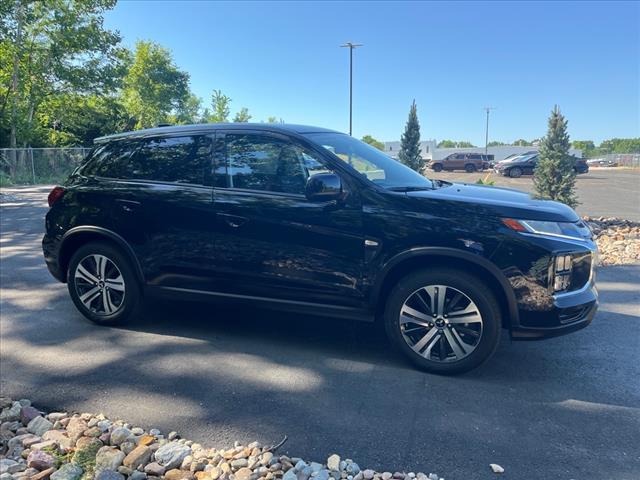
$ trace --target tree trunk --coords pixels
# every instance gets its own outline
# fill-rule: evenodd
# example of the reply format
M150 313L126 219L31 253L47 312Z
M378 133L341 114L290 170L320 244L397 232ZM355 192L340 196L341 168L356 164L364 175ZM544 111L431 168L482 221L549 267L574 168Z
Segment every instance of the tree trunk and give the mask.
M14 60L12 78L12 113L10 135L10 148L16 148L17 142L17 120L18 89L19 77L20 57L19 52L22 39L22 29L23 17L22 12L23 8L21 0L16 0L16 12L17 28L16 32Z

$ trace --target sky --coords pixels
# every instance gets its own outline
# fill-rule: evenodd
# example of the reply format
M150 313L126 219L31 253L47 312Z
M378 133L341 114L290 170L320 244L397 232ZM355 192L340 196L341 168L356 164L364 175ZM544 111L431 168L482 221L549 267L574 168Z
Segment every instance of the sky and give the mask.
M132 48L137 40L153 40L171 51L176 65L190 74L192 90L208 104L215 88L232 98L232 114L246 106L256 122L274 116L292 122L349 131L349 51L339 46L347 41L364 44L353 52L353 135L360 137L367 134L384 141L400 140L413 98L417 104L422 139L454 139L485 145L485 106L491 106L489 140L509 142L519 138L532 139L544 136L549 111L557 103L568 120L572 140L593 140L597 143L611 137L640 137L640 2L364 2L275 2L121 1L105 17L105 26L120 31L125 45Z

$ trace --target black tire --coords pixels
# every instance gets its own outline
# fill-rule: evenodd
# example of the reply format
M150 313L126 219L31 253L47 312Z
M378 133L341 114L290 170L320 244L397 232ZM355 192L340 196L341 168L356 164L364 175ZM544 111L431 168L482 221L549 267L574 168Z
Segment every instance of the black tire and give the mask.
M118 249L110 244L101 242L92 242L82 246L74 253L69 262L67 276L68 291L76 307L84 317L94 323L101 325L122 325L131 320L138 312L142 303L141 287L129 258ZM96 265L96 272L99 268L95 255L109 259L105 268L105 279L101 279L101 286L94 282L87 281L82 278L76 278L76 271L81 262L90 270L91 265ZM89 302L89 307L82 302L81 295L91 294L85 301ZM122 292L119 291L120 283L117 279L121 274L122 280ZM109 299L108 303L109 307L105 307L105 299L104 295L108 295ZM97 293L89 294L98 287ZM112 307L116 308L109 312ZM94 297L93 301L89 300Z
M466 164L465 167L465 171L468 173L472 173L476 171L476 166L473 164Z
M438 163L434 164L432 166L433 171L438 172L442 171L443 169L443 168L442 164Z
M457 269L439 268L431 270L422 270L412 273L400 280L390 293L386 303L384 315L384 322L387 335L396 348L400 350L413 364L426 371L438 374L453 374L465 372L474 369L489 359L495 352L498 346L501 334L501 317L500 308L494 295L481 279ZM428 358L413 350L405 340L400 321L401 312L405 304L413 294L426 286L436 285L451 287L454 294L456 290L467 296L475 305L481 317L481 332L473 350L459 360L439 361ZM434 338L445 337L444 329L435 327L430 328L436 330ZM438 344L438 349L448 349ZM431 331L425 328L425 332Z
M512 178L517 178L521 177L522 173L523 173L521 168L517 167L514 167L509 170L509 176Z

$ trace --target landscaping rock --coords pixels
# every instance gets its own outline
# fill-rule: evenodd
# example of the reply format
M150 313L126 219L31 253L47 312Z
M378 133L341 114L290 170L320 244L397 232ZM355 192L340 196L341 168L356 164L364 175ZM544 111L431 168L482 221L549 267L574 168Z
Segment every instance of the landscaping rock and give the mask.
M96 472L104 470L112 470L116 471L123 461L125 457L125 454L117 448L108 446L103 446L96 452L95 468Z
M95 474L94 479L95 480L125 480L125 476L113 470L103 470Z
M83 473L82 468L75 464L71 463L68 463L61 466L60 469L55 472L50 476L51 480L78 480Z
M332 454L327 460L327 465L328 469L337 471L339 470L340 462L340 458L341 457L336 454Z
M131 432L128 428L122 427L117 427L111 432L110 441L111 445L119 445L126 441L129 436L131 436Z
M124 466L128 467L134 470L140 466L146 464L152 456L152 450L147 446L142 446L137 447L133 450L124 458L123 462Z
M38 416L40 416L40 412L38 410L31 406L26 406L21 409L20 418L20 422L21 420L22 424L26 425L34 418Z
M157 462L168 470L174 469L181 464L185 457L190 454L191 450L188 446L174 441L161 446L155 453L154 457Z
M55 463L55 458L50 454L44 451L40 450L35 450L30 452L27 458L27 465L28 467L37 469L39 471L46 470L53 467Z
M83 433L88 427L86 421L79 417L73 417L68 421L66 428L67 436L71 439L73 444L81 437Z
M27 426L28 431L33 434L41 437L48 431L53 427L53 423L52 423L41 416L37 416L30 421Z

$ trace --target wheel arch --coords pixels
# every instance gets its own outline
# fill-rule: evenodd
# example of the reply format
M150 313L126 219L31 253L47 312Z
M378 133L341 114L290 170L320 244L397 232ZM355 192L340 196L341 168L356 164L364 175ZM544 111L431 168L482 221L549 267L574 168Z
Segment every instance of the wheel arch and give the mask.
M93 226L80 226L73 228L66 232L62 238L59 251L59 264L60 270L63 276L63 281L67 281L67 273L69 262L74 252L83 245L93 241L100 241L108 243L119 249L128 257L132 264L137 278L144 285L144 277L142 269L136 255L131 247L124 238L117 233L103 227Z
M502 315L502 326L506 328L518 323L518 310L515 295L509 282L502 272L488 260L473 254L455 249L443 247L424 247L409 250L396 255L385 264L378 276L372 291L372 304L377 314L383 311L390 291L399 279L411 272L436 267L458 268L482 278L490 277L490 281L486 283L493 291L500 306Z

